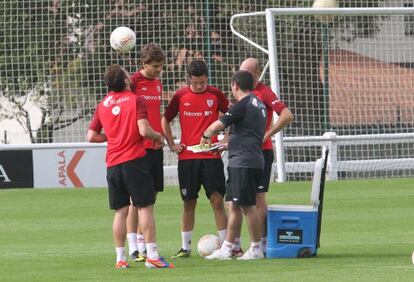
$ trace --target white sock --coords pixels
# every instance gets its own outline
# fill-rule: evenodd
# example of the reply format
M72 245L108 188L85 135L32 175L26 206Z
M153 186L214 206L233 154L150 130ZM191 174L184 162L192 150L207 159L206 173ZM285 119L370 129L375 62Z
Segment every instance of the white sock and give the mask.
M259 242L251 242L250 250L255 253L259 253L262 252L262 247L261 249L262 245L260 240Z
M182 232L182 248L185 250L191 250L191 243L192 235L192 231L187 231L189 232Z
M127 238L129 249L129 253L130 255L134 252L138 250L137 243L137 233L129 233L127 234Z
M267 244L267 237L262 237L261 240L262 247L262 251L265 253L266 252Z
M147 253L147 257L152 260L155 260L159 258L159 256L157 248L157 244L155 243L147 243L146 245Z
M218 232L218 236L221 242L222 242L224 241L226 237L227 229L222 229L224 230L219 230Z
M233 250L237 251L241 250L241 239L240 237L236 237L233 243Z
M116 251L117 259L116 261L118 262L122 260L122 261L126 261L125 250L125 248L123 247L116 247L115 249Z
M232 249L233 247L233 243L232 243L228 241L224 240L220 249L221 253L227 256L231 256Z
M139 253L142 254L145 252L146 248L144 236L143 234L138 233L137 236L137 245Z

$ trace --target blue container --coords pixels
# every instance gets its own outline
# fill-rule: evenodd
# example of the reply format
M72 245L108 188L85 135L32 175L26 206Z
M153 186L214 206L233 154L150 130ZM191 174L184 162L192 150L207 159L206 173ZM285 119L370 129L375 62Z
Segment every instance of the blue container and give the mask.
M317 239L318 207L310 205L271 205L268 207L267 220L268 237L266 258L283 258L308 257L316 255L317 249L316 243Z

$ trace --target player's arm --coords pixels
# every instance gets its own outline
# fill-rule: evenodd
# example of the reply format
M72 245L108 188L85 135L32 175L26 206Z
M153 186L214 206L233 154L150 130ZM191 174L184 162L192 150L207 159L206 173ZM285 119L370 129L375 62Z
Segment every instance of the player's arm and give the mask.
M264 140L266 140L275 134L280 131L288 124L294 120L294 117L291 111L286 107L280 112L279 117L276 123L269 127L269 128L266 132L264 138Z
M211 145L211 137L215 136L216 135L221 131L225 129L225 126L221 120L218 120L214 122L203 132L202 137L200 143L201 146L207 144Z
M98 108L97 108L89 126L89 128L87 132L87 141L91 143L102 143L107 141L107 136L103 133L102 132L102 125L99 118L98 112Z
M162 135L154 130L152 128L149 124L148 120L146 119L139 119L137 122L138 127L140 135L146 138L154 140L156 143L156 145L158 145L162 146L164 142L164 139Z
M89 129L88 128L87 137L88 142L93 143L102 143L107 141L107 138L105 134L96 132L96 131Z
M182 144L175 144L172 132L170 121L169 121L164 117L162 117L161 122L162 130L170 150L178 154L179 153L180 153L184 150L185 146Z

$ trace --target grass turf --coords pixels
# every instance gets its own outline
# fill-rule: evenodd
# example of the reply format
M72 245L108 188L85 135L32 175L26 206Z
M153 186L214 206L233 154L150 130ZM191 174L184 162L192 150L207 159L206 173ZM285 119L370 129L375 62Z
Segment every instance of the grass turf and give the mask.
M215 233L213 215L205 196L201 193L196 213L196 225L193 237L193 254L190 259L175 260L176 269L146 269L142 263L133 263L128 270L114 270L115 257L111 231L112 213L108 208L106 189L21 189L0 191L0 281L138 281L195 281L341 281L413 281L414 267L411 262L411 253L414 249L414 178L394 179L327 182L326 186L322 228L321 245L317 256L309 259L269 259L257 261L207 261L199 257L195 250L198 238L207 233ZM156 208L158 246L162 255L170 257L181 247L180 228L181 202L177 188L166 188L165 192L159 195ZM310 182L294 182L283 184L274 184L268 196L268 203L295 204L308 204L310 196ZM248 238L244 223L243 230L243 248L248 249Z

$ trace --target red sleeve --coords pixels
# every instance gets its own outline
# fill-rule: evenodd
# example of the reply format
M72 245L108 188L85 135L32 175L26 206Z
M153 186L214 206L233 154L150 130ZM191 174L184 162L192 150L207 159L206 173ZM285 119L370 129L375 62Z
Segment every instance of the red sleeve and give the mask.
M89 129L94 131L98 133L100 133L102 129L102 126L100 120L99 121L98 111L99 105L96 109L95 113L90 123L89 128Z
M229 107L229 100L225 97L224 93L220 91L217 96L218 98L218 107L220 112L225 113L228 111Z
M262 100L268 107L272 108L274 112L275 112L279 115L283 110L283 109L287 108L287 105L281 101L280 101L278 97L270 88L266 88L264 92L263 90L262 96Z
M138 71L134 73L131 77L131 86L130 84L131 91L135 93L135 92L137 85L138 82L141 74L140 75L140 71Z
M145 100L142 96L138 96L136 97L137 113L137 120L143 119L147 119L148 114L147 112L147 108Z
M164 117L170 122L175 118L179 111L179 105L180 97L182 96L182 92L180 91L179 91L175 93L168 105L164 113Z

